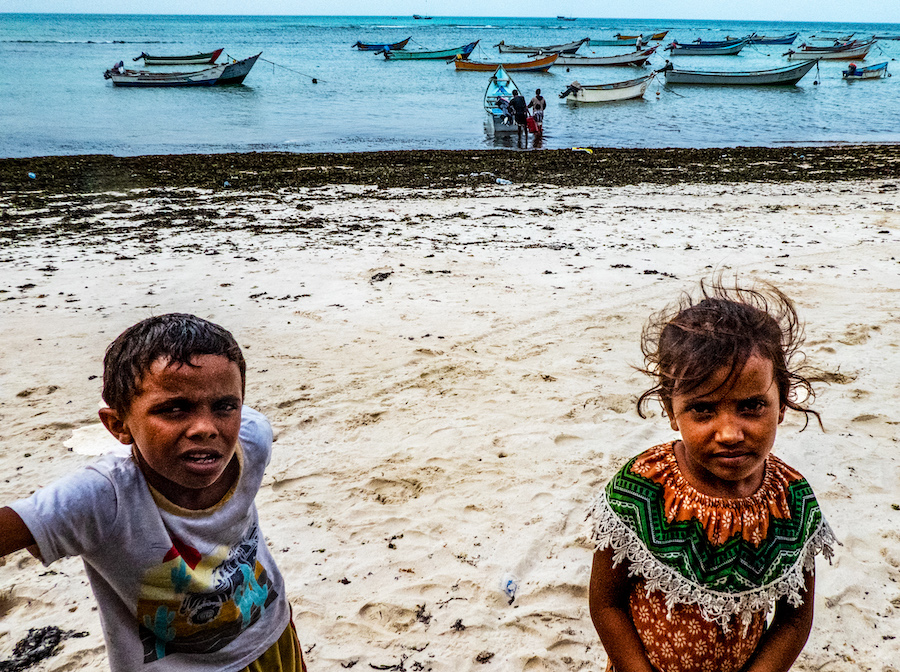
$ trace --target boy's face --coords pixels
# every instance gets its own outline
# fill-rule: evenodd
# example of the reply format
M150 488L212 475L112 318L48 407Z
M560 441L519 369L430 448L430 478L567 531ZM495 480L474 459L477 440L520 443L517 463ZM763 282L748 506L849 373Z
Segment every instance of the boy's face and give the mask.
M122 443L134 445L140 467L149 483L175 504L192 509L208 508L218 502L237 478L236 465L231 465L236 449L241 420L242 384L240 372L237 364L220 355L200 355L192 358L191 365L172 365L161 359L154 362L144 376L128 410L123 416L110 409L100 410L101 418L109 431Z

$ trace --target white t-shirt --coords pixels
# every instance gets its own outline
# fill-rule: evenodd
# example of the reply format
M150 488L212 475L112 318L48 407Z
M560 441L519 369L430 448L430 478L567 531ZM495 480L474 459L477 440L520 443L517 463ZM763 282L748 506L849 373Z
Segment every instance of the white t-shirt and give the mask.
M272 429L264 415L244 406L239 441L240 476L232 491L212 508L196 512L178 507L150 488L133 458L111 455L11 505L27 525L38 544L45 566L62 557L80 555L98 602L112 672L165 672L232 671L246 667L274 644L288 624L290 612L281 575L260 532L255 497L271 455Z

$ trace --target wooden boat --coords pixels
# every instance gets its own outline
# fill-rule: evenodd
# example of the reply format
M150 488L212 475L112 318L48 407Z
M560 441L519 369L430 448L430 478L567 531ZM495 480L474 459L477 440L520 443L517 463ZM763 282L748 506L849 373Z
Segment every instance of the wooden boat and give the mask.
M674 42L665 48L673 55L688 56L737 55L748 43L748 39L744 39L726 43L722 46L705 46L701 44L681 44Z
M817 64L818 60L809 60L797 64L773 69L756 71L700 71L676 69L668 62L662 70L665 74L667 84L727 85L794 85L812 69Z
M647 88L658 72L654 71L647 75L636 79L606 84L592 85L582 85L575 81L567 89L559 94L559 98L565 98L567 103L582 103L609 102L639 98L643 96Z
M601 57L595 56L560 55L555 64L555 65L576 66L616 66L629 65L640 66L644 65L652 54L655 53L658 47L652 47L648 49L618 55Z
M115 66L104 73L104 78L112 80L113 86L128 87L173 87L194 86L237 85L241 84L261 54L261 53L243 60L220 64L196 72L158 72L127 70L121 61Z
M557 60L560 56L557 52L549 55L529 61L513 63L499 63L481 62L459 59L455 60L455 66L457 71L496 71L498 66L502 66L506 72L534 72L547 71Z
M801 45L801 49L798 53L791 49L783 55L788 57L789 60L798 59L808 59L813 58L831 60L843 60L864 59L876 42L876 40L871 40L866 42L860 42L856 41L835 47L809 47L805 45Z
M498 65L489 82L484 95L484 108L488 118L486 122L486 126L491 134L498 134L517 133L518 128L513 117L506 115L501 106L502 102L512 100L512 91L518 88L505 70L503 65Z
M478 42L478 40L461 47L434 51L394 51L389 49L375 52L376 54L383 53L386 60L436 60L441 59L448 60L456 58L468 59Z
M768 36L751 35L750 40L750 45L773 45L789 45L793 43L799 35L799 32L795 32L780 36L766 37Z
M608 40L598 39L596 40L592 39L588 41L587 46L592 47L617 47L632 46L636 47L637 38L629 40L624 40L614 39Z
M631 40L635 40L640 36L645 42L650 41L659 41L663 40L669 31L667 30L657 33L655 33L644 39L643 35L626 35L616 34L617 40L622 41Z
M587 37L580 40L564 44L541 46L506 45L504 41L494 46L497 47L500 53L522 53L531 54L557 52L563 54L569 54L574 53L584 44L590 41Z
M849 64L848 70L842 71L842 78L851 81L862 79L875 79L890 75L887 71L888 62L884 62L875 65L867 66L861 68L852 63Z
M693 46L707 48L714 48L727 47L732 45L736 42L746 40L748 43L752 37L748 35L743 37L735 38L727 38L723 40L703 40L701 37L696 39L688 45L683 46Z
M403 50L411 38L410 37L398 42L388 44L386 43L380 44L356 42L352 47L354 47L361 51L378 51L386 49L395 50Z
M180 56L152 56L143 52L137 57L132 60L137 61L143 59L145 66L165 66L197 65L214 64L224 49L220 48L212 52L200 53L192 55Z

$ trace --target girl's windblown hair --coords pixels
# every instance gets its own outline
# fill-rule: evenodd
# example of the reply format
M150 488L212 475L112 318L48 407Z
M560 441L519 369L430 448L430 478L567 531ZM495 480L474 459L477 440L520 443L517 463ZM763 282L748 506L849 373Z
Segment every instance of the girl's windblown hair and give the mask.
M754 288L726 287L719 276L709 282L701 282L697 298L685 293L677 303L652 316L643 331L641 344L644 357L644 368L639 370L655 378L656 384L640 396L637 403L639 416L645 417L644 408L649 398L657 398L670 415L673 395L692 393L723 368L730 372L722 385L729 385L751 356L758 355L773 362L775 379L781 403L789 408L815 417L822 426L819 414L807 406L815 397L810 379L801 374L805 358L799 350L805 335L793 303L783 292L770 284Z

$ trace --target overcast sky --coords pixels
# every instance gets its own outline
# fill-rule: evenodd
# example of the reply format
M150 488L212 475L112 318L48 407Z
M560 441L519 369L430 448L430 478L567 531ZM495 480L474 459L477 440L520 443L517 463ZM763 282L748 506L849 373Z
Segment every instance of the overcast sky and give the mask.
M728 2L705 0L636 0L620 3L602 3L595 0L496 0L488 4L482 0L368 0L259 0L249 3L244 0L193 0L189 3L179 0L0 0L0 12L112 13L156 14L245 14L268 15L332 15L338 7L341 15L405 16L415 13L436 16L521 16L534 17L563 15L584 18L633 18L737 20L881 23L900 23L900 0L732 0Z

